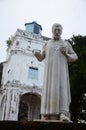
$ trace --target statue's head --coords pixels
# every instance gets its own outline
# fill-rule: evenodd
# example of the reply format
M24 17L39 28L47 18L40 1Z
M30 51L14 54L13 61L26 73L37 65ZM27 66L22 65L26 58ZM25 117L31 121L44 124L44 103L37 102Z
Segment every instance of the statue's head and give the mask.
M55 23L54 25L53 23L52 29L53 39L56 40L60 39L62 33L62 29L63 29L61 25L62 24Z

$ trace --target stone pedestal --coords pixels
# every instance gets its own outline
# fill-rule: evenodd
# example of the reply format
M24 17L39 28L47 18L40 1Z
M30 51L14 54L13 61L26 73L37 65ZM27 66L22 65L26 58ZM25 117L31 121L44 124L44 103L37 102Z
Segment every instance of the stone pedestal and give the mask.
M0 130L5 130L3 129L8 130L86 130L86 124L74 123L60 122L56 122L52 121L48 122L50 121L0 121Z

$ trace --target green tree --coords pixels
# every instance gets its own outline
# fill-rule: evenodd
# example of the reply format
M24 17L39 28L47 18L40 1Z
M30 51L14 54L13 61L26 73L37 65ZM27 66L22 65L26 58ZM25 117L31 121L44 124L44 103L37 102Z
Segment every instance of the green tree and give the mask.
M70 63L69 66L70 81L71 89L71 97L72 101L71 102L70 109L71 117L73 122L78 122L80 119L80 121L82 120L86 121L86 36L77 35L79 36L74 36L70 39L69 40L70 43L72 43L74 49L78 56L78 60L74 63Z
M11 38L10 36L6 42L7 46L10 47L8 46L12 45L12 37L13 39L12 35Z

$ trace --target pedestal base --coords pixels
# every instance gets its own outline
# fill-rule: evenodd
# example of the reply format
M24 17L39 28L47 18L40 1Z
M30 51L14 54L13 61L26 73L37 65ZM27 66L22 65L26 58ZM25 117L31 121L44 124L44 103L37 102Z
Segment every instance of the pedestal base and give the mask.
M77 124L72 123L60 122L56 121L58 122L52 121L0 121L0 130L5 130L3 129L8 130L86 130L86 124L81 124L79 123L80 124L76 123Z
M40 122L47 122L45 123L49 122L47 123L51 122L52 124L52 122L63 123L74 123L71 121L66 121L54 120L44 120L40 119L42 120L35 120L33 121Z

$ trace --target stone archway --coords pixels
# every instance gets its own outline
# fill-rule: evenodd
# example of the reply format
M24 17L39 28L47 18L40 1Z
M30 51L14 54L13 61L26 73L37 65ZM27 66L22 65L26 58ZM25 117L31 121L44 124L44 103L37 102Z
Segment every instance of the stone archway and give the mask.
M40 119L40 111L41 103L41 99L40 95L31 93L27 93L27 94L22 95L20 99L19 108L18 120L31 120Z

